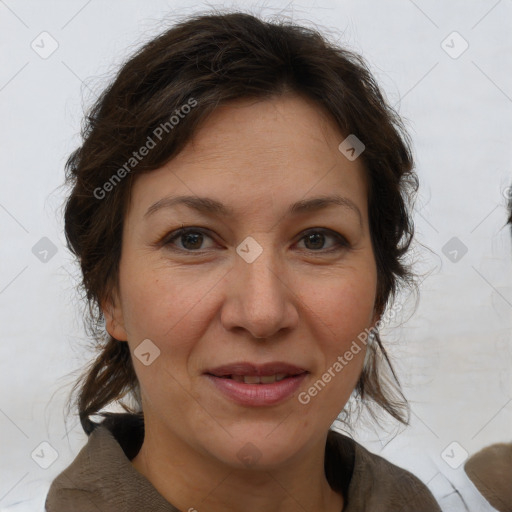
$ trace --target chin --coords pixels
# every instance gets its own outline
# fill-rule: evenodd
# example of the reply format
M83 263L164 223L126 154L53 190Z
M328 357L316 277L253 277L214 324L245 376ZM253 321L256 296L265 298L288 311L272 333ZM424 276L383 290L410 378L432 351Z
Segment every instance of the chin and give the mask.
M281 465L286 465L296 456L301 447L300 439L291 433L288 428L281 431L274 425L275 430L272 434L272 429L263 429L259 427L252 429L248 428L229 439L228 444L220 451L217 443L209 452L226 465L239 469L271 470Z

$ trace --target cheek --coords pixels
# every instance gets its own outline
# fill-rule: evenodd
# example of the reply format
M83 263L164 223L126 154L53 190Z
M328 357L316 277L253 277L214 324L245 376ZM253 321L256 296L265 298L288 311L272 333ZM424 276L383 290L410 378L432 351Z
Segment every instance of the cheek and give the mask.
M150 266L146 263L127 262L125 266L121 268L120 277L122 285L122 304L124 321L129 340L134 345L146 338L152 339L161 349L170 344L175 348L186 343L200 332L209 321L209 312L206 299L208 292L217 280L215 275L199 275L192 270L188 272L178 272L160 265Z
M305 283L304 291L301 295L301 299L308 311L317 318L316 322L324 325L327 332L331 334L328 338L330 346L341 349L346 344L357 338L359 333L370 327L374 317L374 308L376 292L376 282L370 269L366 275L356 274L348 278L324 280L316 286L311 283Z
M314 332L315 344L322 356L318 363L315 379L304 393L302 404L310 400L309 407L313 408L314 414L328 415L333 421L349 398L358 381L362 368L366 351L366 347L359 337L367 329L371 327L374 316L374 305L376 285L376 278L370 266L366 274L358 273L350 277L346 276L342 279L333 278L315 287L309 286L310 293L303 295L304 310L309 312L305 321L317 326Z
M123 311L128 341L133 355L132 359L134 367L145 401L158 410L172 402L175 413L186 415L188 401L183 399L183 387L189 388L188 362L197 342L202 336L210 319L205 303L200 301L205 294L204 284L186 279L180 279L171 271L141 269L137 272L128 268L126 274L131 276L123 282ZM137 347L147 338L160 349L157 358L147 366L137 356Z
M349 288L344 293L340 293L337 298L332 301L340 307L331 309L332 321L336 323L337 330L344 332L351 340L356 339L360 332L369 327L374 317L374 309L375 295L374 290Z

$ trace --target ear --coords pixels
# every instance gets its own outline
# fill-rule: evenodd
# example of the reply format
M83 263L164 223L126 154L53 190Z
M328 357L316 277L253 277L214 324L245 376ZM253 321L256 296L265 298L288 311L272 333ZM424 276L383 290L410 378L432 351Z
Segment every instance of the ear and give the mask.
M106 328L107 332L115 339L119 341L127 341L127 334L125 329L122 308L118 297L117 292L113 291L107 299L101 303L101 307L105 320Z

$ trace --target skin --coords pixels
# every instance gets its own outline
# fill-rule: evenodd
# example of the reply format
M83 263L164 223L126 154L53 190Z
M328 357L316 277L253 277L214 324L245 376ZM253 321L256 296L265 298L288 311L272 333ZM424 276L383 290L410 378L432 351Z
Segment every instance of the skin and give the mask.
M362 160L349 161L337 148L345 137L317 104L292 93L268 100L241 100L219 107L198 130L193 140L167 166L137 177L125 221L118 288L104 308L108 332L118 340L128 340L132 353L144 339L149 339L162 351L148 367L132 357L141 389L146 432L142 448L132 463L168 501L181 510L293 512L323 510L340 512L344 498L330 488L324 473L324 450L328 429L345 405L359 378L365 354L364 348L305 406L296 396L274 406L251 407L234 404L212 385L202 372L220 365L240 361L259 363L285 361L310 371L299 391L307 390L350 346L364 328L371 328L379 318L374 311L377 276L369 229L366 180ZM159 200L172 195L208 196L235 210L233 216L223 217L197 212L184 205L161 208L146 216L147 209ZM288 206L299 200L337 194L351 201L356 209L338 205L287 217ZM264 250L253 263L247 263L235 250L247 236L253 237ZM243 464L236 453L250 441L261 456L252 467ZM179 237L171 242L168 235L182 226L205 229L204 238ZM332 232L347 239L341 246Z

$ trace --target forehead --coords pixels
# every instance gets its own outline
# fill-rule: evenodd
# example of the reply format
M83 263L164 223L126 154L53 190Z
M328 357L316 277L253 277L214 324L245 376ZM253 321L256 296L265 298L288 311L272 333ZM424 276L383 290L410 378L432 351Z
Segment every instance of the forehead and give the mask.
M289 94L268 99L238 100L217 108L202 125L185 149L178 155L176 163L187 163L191 161L207 162L237 162L237 171L242 171L244 166L253 169L257 167L259 175L277 174L280 169L282 175L293 173L293 169L283 169L282 164L288 161L297 168L309 167L325 158L325 165L333 161L333 156L337 156L337 148L342 139L342 135L336 125L319 104L296 94Z
M132 194L132 209L141 210L168 195L182 194L215 197L236 207L261 209L279 202L289 204L310 195L342 194L348 196L364 210L366 209L366 184L364 168L360 158L350 162L337 148L345 137L333 121L317 103L297 95L285 95L263 100L238 100L219 107L205 120L182 151L162 168L137 177Z

